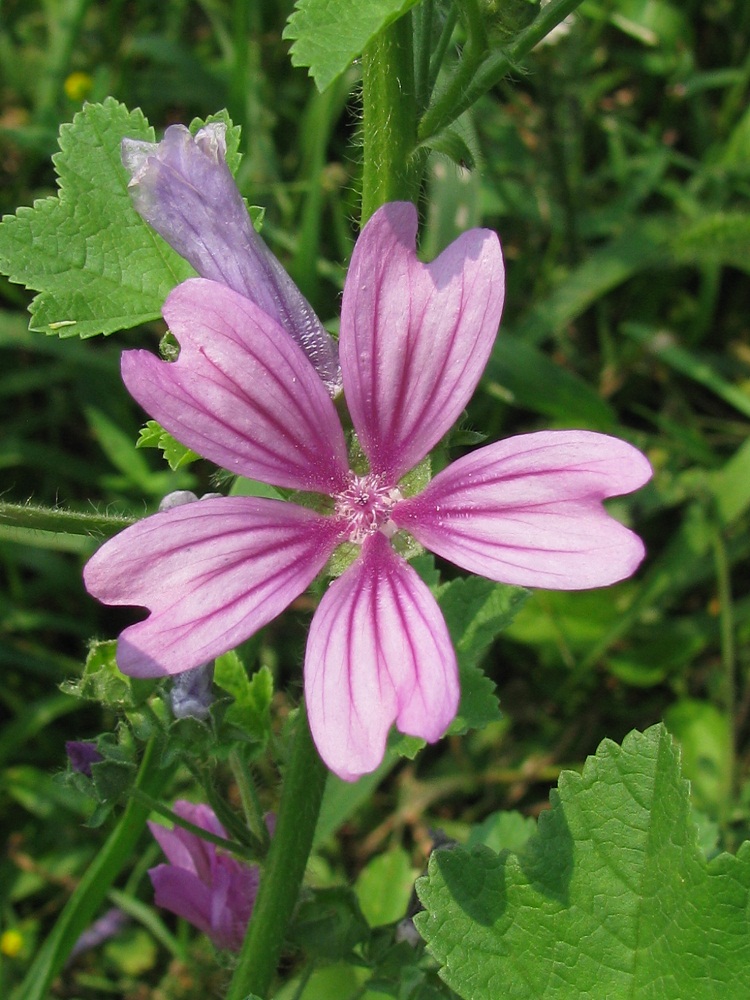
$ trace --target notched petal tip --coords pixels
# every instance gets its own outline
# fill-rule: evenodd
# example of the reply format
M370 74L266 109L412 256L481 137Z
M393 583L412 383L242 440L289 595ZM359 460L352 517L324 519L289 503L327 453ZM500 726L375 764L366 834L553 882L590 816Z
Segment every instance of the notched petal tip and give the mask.
M399 527L410 532L425 547L469 571L504 583L549 589L576 590L607 586L631 576L645 555L642 540L608 513L601 501L636 490L652 476L649 461L630 444L610 436L588 431L545 431L511 438L479 449L463 457L436 476L422 494L409 498L397 507L392 517Z
M88 562L83 575L90 594L112 606L144 607L151 611L147 618L125 629L118 642L117 661L121 671L135 677L159 677L177 674L200 665L233 648L281 613L310 583L324 566L336 544L334 520L288 502L248 497L225 497L181 506L142 520L106 543Z
M340 351L345 393L356 432L373 471L397 480L419 463L456 420L474 391L485 366L497 334L504 298L504 268L498 236L488 230L471 230L457 239L431 264L419 262L416 252L417 210L407 202L385 205L370 218L355 247L343 294Z
M310 626L305 662L305 688L311 731L322 758L334 773L350 781L377 768L383 759L389 729L395 722L401 731L433 742L441 737L457 712L459 695L457 663L445 622L434 598L412 568L394 553L384 535L379 533L366 540L361 557L327 590Z

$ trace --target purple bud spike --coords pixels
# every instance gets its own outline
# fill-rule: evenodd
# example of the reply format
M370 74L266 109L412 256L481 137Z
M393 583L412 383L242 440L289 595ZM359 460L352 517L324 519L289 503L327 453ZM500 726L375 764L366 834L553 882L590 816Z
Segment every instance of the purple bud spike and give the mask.
M302 294L253 227L250 216L226 162L226 125L212 122L193 135L182 125L169 126L160 144L125 138L122 143L122 160L132 179L129 185L136 211L203 277L210 278L247 297L278 323L302 348L332 396L342 387L337 347Z

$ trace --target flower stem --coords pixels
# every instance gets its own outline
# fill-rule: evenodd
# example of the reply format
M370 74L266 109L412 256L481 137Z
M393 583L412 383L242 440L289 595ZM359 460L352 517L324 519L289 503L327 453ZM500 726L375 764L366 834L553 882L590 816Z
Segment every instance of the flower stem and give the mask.
M131 793L133 798L147 807L150 812L154 812L170 820L174 825L186 830L197 837L222 848L237 856L254 860L257 856L257 852L253 852L242 844L214 834L210 831L185 819L167 807L162 805L158 800L136 788Z
M540 12L532 23L519 34L509 47L490 53L482 62L476 60L474 48L468 51L469 63L462 63L441 92L437 95L419 123L419 141L424 142L447 127L505 76L511 70L555 27L579 6L583 0L552 0ZM465 10L471 10L474 4L465 4Z
M313 839L326 779L328 773L313 743L303 702L299 710L290 758L286 770L275 830L261 879L253 913L234 974L225 1000L243 1000L250 994L265 998L273 980L282 948L286 929L297 901Z
M364 155L361 223L362 227L378 207L390 201L401 200L417 201L427 151L417 148L416 128L417 122L412 25L411 15L407 14L382 30L363 52L363 127Z
M235 749L229 754L229 761L240 796L247 825L251 833L258 839L265 852L269 848L270 840L255 786L247 761L244 756L239 750Z
M17 995L24 1000L45 1000L53 980L62 968L76 941L92 920L121 869L131 859L151 809L151 799L163 793L175 768L162 769L157 766L155 745L152 741L147 745L136 782L136 788L148 796L148 804L135 797L131 798L119 821L65 906L52 931L40 948Z

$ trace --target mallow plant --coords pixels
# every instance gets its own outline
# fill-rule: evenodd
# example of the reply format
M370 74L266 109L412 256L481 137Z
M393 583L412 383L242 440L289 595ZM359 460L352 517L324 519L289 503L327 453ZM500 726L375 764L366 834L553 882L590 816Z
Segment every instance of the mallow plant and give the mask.
M493 51L483 24L489 5L467 0L452 5L306 0L289 20L292 55L324 88L362 56L362 219L343 287L338 335L332 337L258 232L236 183L237 129L223 112L155 136L142 116L111 100L86 107L60 135L60 194L3 221L0 260L11 279L36 290L32 327L64 335L106 333L163 317L171 336L165 350L124 350L121 366L123 385L150 418L144 434L161 444L174 467L199 456L224 471L217 493L169 495L156 513L123 521L70 516L59 528L111 534L85 565L83 576L90 599L135 610L116 641L95 643L76 691L117 705L124 718L119 736L71 746L72 775L98 798L103 820L117 799L126 805L103 848L43 944L18 996L42 998L148 829L167 859L149 870L155 905L194 924L226 957L228 1000L271 997L279 987L281 953L290 956L299 998L320 961L347 960L389 996L416 998L710 997L732 984L735 996L750 995L750 946L737 918L747 910L750 869L747 851L708 862L701 851L675 749L661 726L628 736L622 746L606 742L579 774L564 774L550 809L522 846L497 852L477 841L437 848L416 888L418 903L387 931L370 929L348 888L316 890L303 883L329 774L368 789L405 754L497 719L496 701L479 665L480 655L530 589L577 590L607 586L634 575L645 554L640 537L609 513L602 501L638 490L652 477L648 458L622 437L580 429L547 429L480 444L447 462L446 440L472 398L501 332L506 280L500 233L470 228L428 263L418 257L418 209L430 149L462 151L452 125L466 108L575 9L578 0L551 0L504 50ZM281 734L272 714L269 670L248 675L237 649L305 594L312 602L295 715ZM263 817L257 780L272 768L283 777L274 821ZM463 25L464 50L453 75L438 75L446 44L442 34ZM229 766L239 791L241 815L216 788L212 767ZM176 799L174 774L187 764L205 803ZM50 224L69 235L56 256L36 251ZM452 578L445 583L423 553L433 553ZM21 524L37 513L20 506L8 515Z

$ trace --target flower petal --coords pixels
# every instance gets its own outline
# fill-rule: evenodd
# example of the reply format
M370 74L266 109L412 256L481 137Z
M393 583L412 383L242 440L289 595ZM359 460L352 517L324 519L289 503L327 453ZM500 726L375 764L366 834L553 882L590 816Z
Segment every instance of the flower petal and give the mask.
M212 889L190 871L167 864L162 864L148 870L154 891L155 905L179 916L191 923L213 940L214 929L211 922L212 914ZM224 943L215 942L219 948Z
M331 393L341 387L336 345L287 273L254 229L243 200L226 163L225 124L211 122L193 136L183 125L170 126L159 144L126 139L122 143L122 160L132 178L129 186L136 210L202 277L214 279L250 299L279 323L302 348Z
M83 570L88 592L106 604L147 607L151 616L124 630L118 642L117 661L122 672L138 677L154 677L178 673L206 662L239 644L276 616L305 589L323 567L336 543L337 522L294 504L264 498L230 497L202 501L153 515L126 529L99 549Z
M326 765L345 780L352 780L378 767L383 757L388 732L394 720L401 731L433 742L440 738L458 710L459 690L456 659L444 619L428 588L407 563L395 554L382 532L366 540L361 556L328 590L315 613L308 638L305 665L305 693L312 735Z
M171 828L149 821L147 825L170 863L175 866L191 871L207 884L211 881L211 872L216 851L215 846L197 835L176 825ZM172 807L174 813L182 818L218 836L226 838L227 834L210 807L203 804L194 804L184 800L177 800Z
M213 929L212 938L217 947L224 947L234 951L240 951L257 893L259 881L259 868L255 865L245 865L232 856L217 854L213 875L211 905L211 922Z
M181 443L230 470L277 486L330 493L345 485L348 468L346 444L335 407L303 353L268 316L246 298L220 284L203 279L190 279L173 290L164 306L164 316L181 347L177 362L166 362L147 351L126 351L122 359L122 376L132 396Z
M475 229L463 234L429 265L421 264L416 257L417 214L413 204L392 202L375 212L357 241L343 294L340 347L345 394L357 434L373 470L395 481L417 464L451 427L472 395L486 364L497 333L504 296L504 269L498 237L488 230Z
M392 511L392 520L432 551L470 571L505 583L552 589L583 589L608 585L632 575L644 556L641 539L607 514L601 503L604 498L628 493L643 485L653 473L647 460L637 449L619 439L588 431L548 431L519 436L478 449L439 473L424 492L401 502Z

